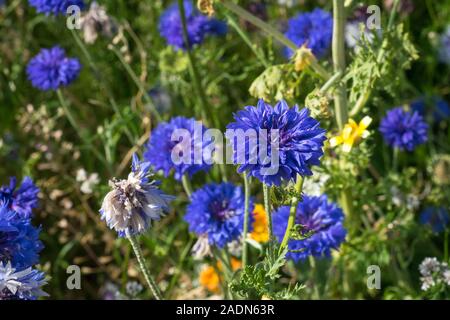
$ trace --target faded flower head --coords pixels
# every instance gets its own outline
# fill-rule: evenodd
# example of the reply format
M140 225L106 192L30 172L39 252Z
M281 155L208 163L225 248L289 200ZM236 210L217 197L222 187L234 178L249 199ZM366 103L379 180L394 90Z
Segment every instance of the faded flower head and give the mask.
M234 161L239 164L238 173L246 172L267 185L281 185L282 181L295 181L298 174L302 176L312 176L311 166L320 164L319 160L323 153L322 147L326 139L325 130L320 128L320 123L311 117L307 108L300 109L297 105L291 109L283 99L273 107L260 99L257 106L248 106L234 114L235 122L228 124L227 129L231 129L235 132L252 130L256 132L258 153L264 158L254 162L254 150L250 150L250 139L245 139L245 145L239 145L236 136L230 137L227 130L227 138L232 142L233 148ZM274 163L277 159L273 161L272 153L278 153L279 163ZM275 174L268 169L278 166ZM266 130L266 137L260 134L262 130ZM276 149L272 150L272 143ZM278 146L273 143L278 141Z
M211 248L209 244L208 236L209 235L205 234L199 236L197 241L194 245L192 249L193 258L196 260L201 260L206 257L212 256L212 253Z
M202 43L207 35L216 35L221 36L226 34L227 30L227 25L223 22L213 18L210 18L202 14L192 5L192 1L184 0L184 4L187 30L189 43L190 46ZM165 38L168 44L180 49L186 49L187 46L183 37L183 29L179 7L177 2L175 2L164 11L160 18L159 25L159 29L161 36Z
M29 218L32 214L32 210L38 206L38 197L39 189L34 183L30 177L25 177L20 185L17 189L17 179L14 177L10 178L10 182L9 186L4 186L0 187L0 206L4 205L16 212L17 212L20 217L25 218Z
M158 188L157 182L151 180L150 162L141 162L136 155L133 155L132 171L129 175L127 179L110 181L110 185L113 189L104 198L100 212L102 217L110 228L116 230L120 236L124 236L128 230L131 235L142 234L151 226L151 220L159 220L164 213L173 197L165 194Z
M184 219L189 225L189 230L199 235L207 235L209 244L222 248L228 243L236 239L242 234L244 222L244 195L241 187L235 186L230 183L213 184L208 184L197 190L191 195L191 202L187 208L187 212ZM254 209L252 203L250 203L250 210ZM254 221L250 215L250 222Z
M108 15L105 8L94 1L92 2L88 11L81 17L80 21L83 34L84 41L89 44L91 44L95 42L99 35L102 35L109 38L113 37L117 30L117 26L113 19Z
M31 59L27 66L27 77L35 88L43 91L56 90L63 86L67 86L77 78L81 69L81 65L78 59L66 57L64 49L63 49L58 46L48 49L42 49L38 55Z
M327 195L323 195L319 197L309 196L304 195L302 200L298 205L295 221L295 225L302 225L302 235L311 235L301 240L290 239L288 243L289 252L287 253L286 257L295 261L304 260L309 256L320 257L330 257L332 249L337 250L345 239L347 232L343 225L344 217L343 211L334 203L328 201ZM281 206L273 215L273 224L274 234L281 243L287 227L290 208L289 206Z
M402 150L413 151L415 147L426 142L428 139L428 126L421 115L417 112L406 111L401 107L396 107L396 108L389 110L386 115L381 121L379 129L383 136L386 143L392 147Z
M319 58L323 57L327 52L331 44L333 28L333 20L331 14L321 9L317 8L311 12L301 13L288 20L288 28L285 34L286 37L299 47L305 45L310 48L315 56ZM287 47L284 50L285 56L289 58L294 54L293 50Z
M42 296L47 296L47 294L42 291L41 287L47 284L44 273L30 267L19 271L12 267L11 262L5 263L0 261L0 300L34 300Z
M29 0L30 5L36 8L37 12L41 13L45 13L47 15L53 14L54 15L67 15L67 8L74 5L80 7L78 8L83 9L85 5L83 0Z
M194 118L176 117L167 122L161 123L154 129L148 142L144 154L145 160L150 162L155 170L162 170L166 178L173 170L175 178L180 181L185 173L190 177L197 172L202 171L208 171L211 167L209 159L204 159L206 152L203 152L204 148L209 145L210 141L205 141L202 138L206 129L200 122L196 122ZM190 145L189 161L183 161L183 159L177 164L172 157L175 152L178 155L185 155L187 145ZM194 156L196 149L201 156L201 161L197 163Z

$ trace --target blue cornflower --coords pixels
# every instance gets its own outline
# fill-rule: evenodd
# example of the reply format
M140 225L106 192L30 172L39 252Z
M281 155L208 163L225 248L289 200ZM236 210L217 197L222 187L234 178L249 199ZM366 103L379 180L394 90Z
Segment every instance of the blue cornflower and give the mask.
M282 181L296 180L298 174L302 176L312 175L311 166L320 164L319 158L323 155L322 147L326 139L325 130L321 129L319 122L309 116L309 110L305 108L300 110L297 105L290 109L284 99L273 107L260 99L257 106L246 106L245 109L234 114L235 121L227 126L227 138L232 142L234 154L234 162L240 165L238 169L239 173L246 172L268 185L280 185ZM238 143L239 132L254 132L257 137L257 147L250 139L246 139L244 143ZM276 149L275 154L272 148L272 144ZM268 168L276 168L276 170L268 170Z
M31 219L27 218L23 218L16 212L5 206L1 206L0 209L0 261L11 261L14 267L19 267L23 268L31 266L39 262L39 252L43 249L43 245L39 238L40 228L34 227L31 223Z
M49 49L42 49L39 54L30 60L27 67L27 75L33 86L38 89L43 91L56 90L61 87L68 85L77 78L81 69L81 65L78 59L66 57L64 49L57 46Z
M5 205L11 209L17 212L21 218L29 218L32 214L32 210L38 206L38 197L39 189L34 183L30 177L25 177L22 182L19 188L17 190L17 180L15 177L11 177L9 186L4 186L0 187L0 206Z
M421 115L416 111L412 112L403 110L402 106L396 108L389 110L386 115L381 121L379 129L383 136L386 143L395 148L402 150L413 151L417 145L424 144L428 138L427 134L428 126Z
M315 56L319 58L323 57L327 52L331 44L333 28L333 20L331 14L316 7L312 12L301 13L289 19L288 24L288 28L285 34L286 37L299 47L305 44L309 48L310 48ZM285 46L284 53L288 59L293 55L293 50Z
M150 162L156 170L162 170L166 178L174 170L175 179L180 180L185 173L190 177L195 173L199 171L209 171L212 162L211 155L204 152L205 147L212 143L207 139L203 140L203 135L206 129L200 122L196 122L194 118L176 117L167 122L161 123L154 129L148 142L144 154L145 160ZM175 153L179 159L174 157ZM196 153L199 156L195 157Z
M431 110L433 118L436 122L440 122L450 118L450 106L443 98L438 96L431 97L432 106ZM417 111L421 116L426 117L427 113L426 103L424 98L419 98L411 102L410 106L413 111Z
M30 5L36 8L37 12L41 13L45 13L47 15L53 14L54 15L67 15L67 8L70 6L75 5L82 9L85 7L84 0L29 0Z
M191 195L191 202L187 208L187 212L184 219L189 225L189 230L200 236L207 236L209 244L222 248L228 243L239 238L243 231L244 217L244 194L242 188L229 183L213 184L208 184L197 190ZM252 215L249 215L249 224L251 227L252 221ZM251 213L253 210L253 202L249 206Z
M304 195L301 202L298 204L295 223L303 226L303 233L312 233L311 237L301 240L289 240L288 245L289 251L286 256L294 261L305 260L308 256L321 257L330 257L331 248L337 250L346 237L346 230L343 225L344 216L343 212L335 203L329 202L326 195L318 196L310 196ZM280 243L284 236L287 226L290 208L289 206L281 206L273 215L273 226L274 234L278 239Z
M439 43L439 60L444 63L450 65L450 24L446 29L444 33L440 36Z
M114 179L110 181L110 185L113 189L104 198L100 212L102 217L110 228L116 230L120 236L124 236L128 230L131 235L142 234L151 226L151 220L159 220L164 215L164 211L168 209L169 203L174 197L164 194L158 187L158 183L151 179L150 162L141 162L136 155L133 155L132 170L127 179L120 180Z
M444 231L447 227L450 221L450 216L447 210L443 207L427 207L420 213L420 223L430 225L434 233L440 233Z
M192 5L192 1L184 0L184 4L188 37L190 46L201 44L207 35L217 35L221 36L226 34L227 30L227 25L223 22L203 15ZM183 38L183 31L181 18L178 4L175 2L163 12L160 18L159 25L159 29L161 36L165 38L168 44L181 49L186 49L186 45Z
M13 267L10 262L4 263L0 261L0 300L34 300L41 296L47 296L47 294L42 291L41 287L47 284L44 273L31 268L31 267L18 271L18 268Z

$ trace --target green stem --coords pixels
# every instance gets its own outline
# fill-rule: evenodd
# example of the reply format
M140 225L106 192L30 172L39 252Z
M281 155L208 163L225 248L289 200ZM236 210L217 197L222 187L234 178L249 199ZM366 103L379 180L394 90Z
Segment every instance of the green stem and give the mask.
M184 4L183 0L178 0L178 5L179 7L182 25L183 37L185 44L187 54L189 63L189 70L197 97L201 106L201 114L205 121L209 119L213 121L213 123L216 128L220 128L220 124L214 112L211 112L211 108L208 103L205 93L205 91L202 85L197 67L196 60L190 45L187 27Z
M330 78L328 80L320 89L320 92L325 93L334 85L339 81L340 81L342 74L342 72L337 72Z
M125 60L125 59L122 54L114 45L110 45L109 48L115 53L119 60L122 64L127 72L130 76L138 88L143 94L144 99L149 106L151 111L158 122L162 122L162 118L160 114L156 108L152 99L149 95L148 90L145 89L144 85L130 66Z
M170 297L171 292L173 288L176 284L183 270L183 266L190 251L194 242L194 238L190 235L190 237L189 241L182 252L180 258L179 262L177 266L175 274L173 275L171 279L168 287L165 293L165 295L166 299Z
M250 194L249 179L247 175L248 174L244 172L243 176L244 182L245 199L244 208L244 222L242 240L242 264L244 269L247 264L248 254L248 249L247 240L249 225L249 206Z
M160 291L155 281L151 275L145 263L141 249L135 236L131 235L128 228L127 228L126 233L127 238L130 242L132 247L138 261L138 263L146 281L156 300L162 300L162 296Z
M91 144L83 133L83 129L80 127L72 114L68 105L65 99L61 90L62 89L57 89L56 93L62 107L65 115L69 122L83 142L96 157L105 164L106 164L108 168L112 173L112 169L110 163L106 160L104 156L102 156L96 148L91 145L93 144Z
M298 174L297 179L297 181L295 187L296 195L292 197L291 201L291 205L289 215L288 222L282 242L279 249L279 254L281 254L286 246L288 245L288 240L289 242L291 232L295 224L295 221L297 209L298 204L300 200L300 195L302 191L304 179L300 176Z
M397 172L398 169L399 155L400 150L398 148L394 147L393 150L393 157L392 168L394 172Z
M184 174L182 177L182 184L185 191L188 197L191 198L193 191L192 186L190 182L189 177L187 174Z
M444 239L444 262L448 263L449 261L449 230L447 229L445 230Z
M273 228L271 210L270 198L271 196L270 187L263 183L263 185L262 183L263 188L264 206L266 214L268 225L269 239L273 241Z
M235 4L229 0L222 0L220 3L226 8L242 18L256 26L278 41L282 44L286 46L295 51L299 48L291 41L287 38L280 32L270 25L239 6ZM311 64L311 68L319 75L324 79L330 78L329 73L314 59Z
M333 0L333 29L332 48L333 64L335 73L344 73L346 67L345 56L345 45L344 41L345 31L345 17L344 0ZM348 116L347 95L345 85L341 83L336 88L334 93L335 115L339 130L343 129L348 120Z

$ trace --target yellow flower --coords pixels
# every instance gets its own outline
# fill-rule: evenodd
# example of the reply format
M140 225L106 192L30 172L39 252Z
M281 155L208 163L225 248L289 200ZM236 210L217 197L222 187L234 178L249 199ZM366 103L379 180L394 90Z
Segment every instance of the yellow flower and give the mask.
M354 144L360 142L358 141L362 139L368 137L370 133L366 130L372 121L372 117L366 116L357 124L353 119L349 119L349 121L344 127L341 134L330 139L330 146L334 147L341 144L343 145L343 152L350 152Z
M217 270L222 271L223 268L220 260L217 264L217 269L212 266L205 266L200 273L199 278L199 283L208 290L213 293L220 293L220 283L222 278L217 272ZM236 271L242 267L241 261L231 256L231 267L232 271Z
M256 241L262 243L269 241L268 224L267 217L263 205L259 204L256 204L253 213L254 217L253 230L250 235L251 238Z

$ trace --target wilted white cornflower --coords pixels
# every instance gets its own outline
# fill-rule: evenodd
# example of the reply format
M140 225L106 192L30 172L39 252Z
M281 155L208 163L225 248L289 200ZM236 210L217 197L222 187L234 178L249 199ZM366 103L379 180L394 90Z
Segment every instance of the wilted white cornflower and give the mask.
M197 241L194 245L192 249L193 256L195 260L201 260L206 257L208 256L212 256L211 248L209 244L208 236L206 235L207 234L199 236L199 237Z
M434 258L426 257L422 262L419 267L419 269L420 273L424 276L430 276L440 271L441 266L437 258L433 257Z
M95 0L91 5L89 10L86 14L81 17L81 27L83 31L83 37L85 42L89 44L94 43L100 34L110 38L116 33L117 28L116 24L113 20L107 13L104 7L99 5Z
M435 257L431 258L428 257L423 260L419 267L419 270L422 276L420 279L422 283L421 288L423 291L427 291L432 287L443 282L450 287L450 270L447 263L445 262L440 263Z
M42 291L41 287L47 284L44 273L30 267L26 269L19 271L12 267L10 262L6 263L0 262L0 300L34 300L41 296L48 296L48 294Z
M152 175L149 162L141 162L137 156L133 154L132 170L127 179L121 180L114 179L110 181L110 185L113 189L104 198L100 212L102 217L110 228L116 230L120 236L125 236L127 231L132 235L143 234L150 226L152 220L159 220L164 215L164 211L168 209L169 203L174 197L164 194L158 187L158 183L150 179Z

